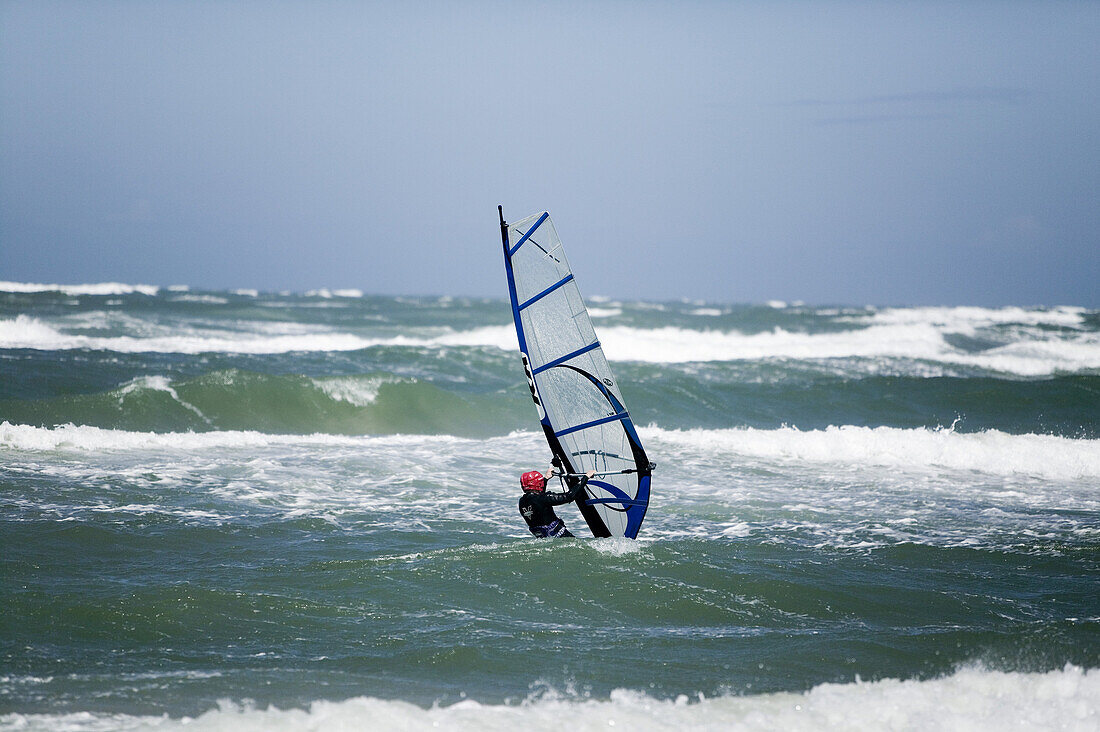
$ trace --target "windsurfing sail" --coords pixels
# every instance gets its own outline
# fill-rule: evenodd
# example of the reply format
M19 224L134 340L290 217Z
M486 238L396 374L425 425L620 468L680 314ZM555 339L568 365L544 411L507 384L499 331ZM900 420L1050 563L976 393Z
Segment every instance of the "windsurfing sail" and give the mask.
M504 221L502 207L498 207L510 298L524 371L550 449L569 473L597 472L576 501L594 537L636 537L648 507L652 466L645 453L594 329L552 221L546 212L509 224Z

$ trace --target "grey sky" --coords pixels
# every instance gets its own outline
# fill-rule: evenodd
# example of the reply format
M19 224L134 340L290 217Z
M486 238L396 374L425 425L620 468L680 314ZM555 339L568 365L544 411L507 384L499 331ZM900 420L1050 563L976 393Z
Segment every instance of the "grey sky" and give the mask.
M737 302L774 299L863 304L1100 304L1100 3L778 3L663 3L3 2L0 6L0 279L57 282L119 281L269 289L358 288L371 293L505 295L495 205L502 202L509 220L550 210L585 294L648 299L687 298Z

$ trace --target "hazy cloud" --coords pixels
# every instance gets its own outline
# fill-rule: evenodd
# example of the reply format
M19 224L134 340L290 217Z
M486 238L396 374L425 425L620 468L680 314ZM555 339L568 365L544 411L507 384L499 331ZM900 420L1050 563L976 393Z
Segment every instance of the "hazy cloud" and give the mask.
M943 91L927 91L828 99L821 98L801 99L780 103L784 106L825 107L836 106L857 106L907 104L946 104L988 102L1004 104L1021 104L1029 100L1033 94L1030 90L1021 88L962 88Z

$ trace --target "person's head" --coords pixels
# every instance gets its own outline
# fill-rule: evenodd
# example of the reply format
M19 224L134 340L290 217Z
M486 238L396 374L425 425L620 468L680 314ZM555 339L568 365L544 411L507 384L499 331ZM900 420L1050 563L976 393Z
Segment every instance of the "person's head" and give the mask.
M539 471L530 471L523 474L520 479L521 486L524 491L545 491L546 479Z

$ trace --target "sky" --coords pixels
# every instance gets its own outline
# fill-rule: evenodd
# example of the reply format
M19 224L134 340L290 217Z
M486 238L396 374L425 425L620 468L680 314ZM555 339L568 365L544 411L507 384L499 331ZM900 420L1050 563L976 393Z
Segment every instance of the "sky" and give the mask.
M0 280L54 283L118 282L270 290L354 287L369 293L506 297L496 206L511 220L549 210L584 294L634 299L874 305L1100 305L1100 2L419 2L65 2L0 0Z

